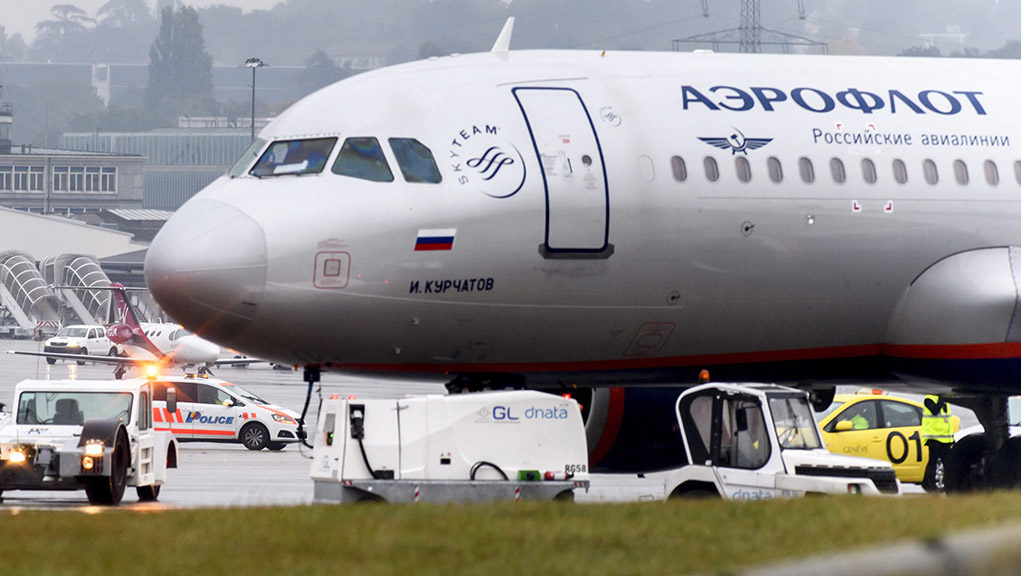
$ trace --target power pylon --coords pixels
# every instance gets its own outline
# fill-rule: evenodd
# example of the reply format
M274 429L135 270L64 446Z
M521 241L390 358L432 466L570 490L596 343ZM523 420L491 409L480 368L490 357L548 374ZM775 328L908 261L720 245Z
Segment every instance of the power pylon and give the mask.
M795 35L762 27L760 19L760 0L742 0L739 27L697 35L673 41L673 51L687 51L694 47L709 45L715 51L719 51L722 45L737 45L741 53L761 53L764 47L778 48L785 53L789 53L792 48L799 47L814 49L827 53L826 43ZM799 19L805 20L805 8L803 0L798 0ZM708 16L708 0L702 0L703 16Z

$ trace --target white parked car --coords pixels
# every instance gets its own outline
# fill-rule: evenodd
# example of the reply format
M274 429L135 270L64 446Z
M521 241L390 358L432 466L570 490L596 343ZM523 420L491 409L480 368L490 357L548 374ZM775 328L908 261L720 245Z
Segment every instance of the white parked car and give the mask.
M153 417L155 429L169 431L180 441L239 442L251 450L282 450L287 444L298 442L298 413L270 403L251 392L226 381L198 376L160 377L153 381ZM176 390L177 410L173 413L166 409L167 391L170 387Z
M44 352L89 355L104 355L115 356L120 352L118 346L107 338L105 327L98 325L71 325L61 328L57 334L44 342ZM50 364L54 364L58 358L47 356L46 361ZM77 360L78 364L84 364L86 360Z

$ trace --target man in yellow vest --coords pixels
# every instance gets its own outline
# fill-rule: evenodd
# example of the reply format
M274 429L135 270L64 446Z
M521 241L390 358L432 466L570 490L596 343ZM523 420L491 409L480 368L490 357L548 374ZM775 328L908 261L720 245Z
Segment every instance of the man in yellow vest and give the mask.
M954 440L949 404L938 396L934 395L927 395L923 402L924 406L922 420L922 436L924 444L928 447L928 461L922 485L927 490L943 491L945 487L945 465L950 448Z

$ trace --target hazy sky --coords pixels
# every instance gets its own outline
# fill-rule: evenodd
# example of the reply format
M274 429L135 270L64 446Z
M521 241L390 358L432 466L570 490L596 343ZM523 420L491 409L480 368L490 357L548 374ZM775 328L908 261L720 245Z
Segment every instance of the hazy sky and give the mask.
M50 10L54 5L65 4L72 4L86 11L91 17L95 17L96 11L109 0L0 0L0 25L6 29L8 36L19 32L23 36L26 42L30 42L34 36L34 27L37 22L50 19ZM196 7L202 7L215 4L220 4L240 7L246 10L257 9L268 9L284 0L186 0L184 4ZM149 4L154 7L157 0L149 0Z

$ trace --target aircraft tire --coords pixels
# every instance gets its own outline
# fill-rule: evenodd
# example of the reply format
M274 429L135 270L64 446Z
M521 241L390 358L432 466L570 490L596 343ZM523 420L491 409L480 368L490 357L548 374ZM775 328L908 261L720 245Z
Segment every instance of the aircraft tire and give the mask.
M994 459L990 467L990 479L992 486L996 488L1013 489L1021 486L1021 437L1016 437L1008 439Z
M975 465L979 464L987 449L989 442L984 433L964 437L953 446L945 463L945 486L947 492L967 492L980 488L980 479L973 477L972 470Z
M265 426L257 422L251 422L243 427L240 432L239 436L243 445L250 450L260 450L266 447L269 443L269 433Z
M157 500L162 486L158 484L148 486L140 486L136 487L136 491L139 501L146 502L152 502Z

